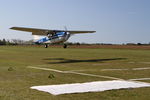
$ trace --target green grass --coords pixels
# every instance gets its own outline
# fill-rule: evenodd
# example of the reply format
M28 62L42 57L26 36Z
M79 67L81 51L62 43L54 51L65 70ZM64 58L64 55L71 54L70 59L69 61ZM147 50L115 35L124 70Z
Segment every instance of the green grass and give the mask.
M60 48L50 48L46 49L41 47L37 47L5 46L1 46L0 49L0 100L128 100L148 100L150 97L150 88L125 89L119 90L114 90L102 92L89 93L71 94L54 96L48 93L42 92L35 90L30 89L31 86L44 85L56 84L71 83L83 82L100 81L109 80L111 79L92 77L88 76L84 76L72 74L64 74L55 72L26 68L29 66L42 67L47 68L51 68L64 71L74 70L85 73L110 76L124 79L145 78L150 78L150 70L138 70L140 71L131 70L129 69L135 68L150 67L150 50L141 50L119 49L92 49L70 48L66 49ZM130 70L114 71L100 71L103 69L110 69L113 68L126 68ZM54 74L54 78L48 78L49 74ZM150 82L150 80L145 80L141 82Z

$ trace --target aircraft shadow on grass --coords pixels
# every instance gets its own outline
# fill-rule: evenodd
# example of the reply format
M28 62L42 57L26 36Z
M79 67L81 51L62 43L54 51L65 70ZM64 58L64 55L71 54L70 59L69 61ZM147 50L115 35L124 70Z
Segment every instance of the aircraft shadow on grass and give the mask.
M106 61L119 60L124 60L127 58L115 58L101 59L94 59L80 60L73 59L59 58L47 58L42 60L48 60L49 61L54 60L58 60L58 62L54 61L56 62L48 62L48 64L56 64L69 63L74 63L87 62L102 62Z

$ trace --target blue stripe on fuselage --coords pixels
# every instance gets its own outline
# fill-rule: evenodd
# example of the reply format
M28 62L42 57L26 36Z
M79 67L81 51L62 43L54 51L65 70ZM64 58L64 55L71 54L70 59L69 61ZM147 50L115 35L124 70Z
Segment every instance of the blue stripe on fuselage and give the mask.
M45 37L43 38L42 38L39 40L34 43L43 43L49 40L49 38Z

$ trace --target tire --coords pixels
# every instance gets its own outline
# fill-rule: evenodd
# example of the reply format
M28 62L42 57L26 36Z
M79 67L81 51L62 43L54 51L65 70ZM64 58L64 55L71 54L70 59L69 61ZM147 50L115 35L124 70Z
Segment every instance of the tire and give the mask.
M45 48L48 48L48 44L45 44Z
M67 44L64 44L63 48L67 48Z

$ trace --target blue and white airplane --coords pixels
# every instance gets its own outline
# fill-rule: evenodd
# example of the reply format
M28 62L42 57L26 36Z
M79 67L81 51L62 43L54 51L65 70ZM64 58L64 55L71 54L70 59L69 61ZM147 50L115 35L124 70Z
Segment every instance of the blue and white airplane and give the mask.
M45 48L49 47L48 46L48 44L63 43L64 43L64 47L65 48L67 48L67 44L65 44L65 43L69 38L70 36L74 34L87 33L93 33L97 31L80 31L64 30L57 30L41 29L33 28L17 27L13 27L9 29L17 30L21 31L32 32L32 35L36 36L34 37L41 36L47 36L45 37L40 39L36 38L39 39L34 42L38 44L39 44L43 43L41 44L45 44Z

